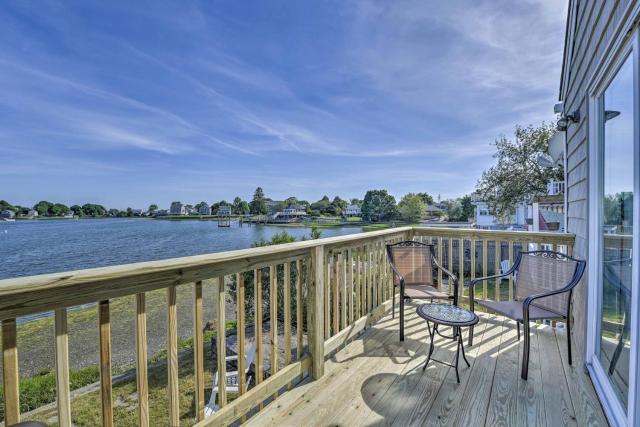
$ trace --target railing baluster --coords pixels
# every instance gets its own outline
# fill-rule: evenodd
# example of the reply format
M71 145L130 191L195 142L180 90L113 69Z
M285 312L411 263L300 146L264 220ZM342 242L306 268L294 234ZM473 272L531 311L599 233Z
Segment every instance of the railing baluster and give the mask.
M340 331L340 289L338 281L338 256L340 255L335 252L331 258L331 264L333 267L333 333L330 335L333 336Z
M485 238L482 241L482 277L485 277L489 275L488 272L488 242ZM488 299L488 287L486 279L483 283L483 294L482 298Z
M342 329L346 328L347 324L347 293L346 270L346 255L344 251L339 254L339 273L341 292L341 307L340 305L341 313L341 327Z
M269 268L270 290L270 345L271 349L270 356L270 372L272 377L278 370L278 345L277 341L278 337L278 323L277 314L278 310L277 287L277 266L272 264ZM277 392L272 396L277 397L278 393Z
M448 247L448 269L453 273L454 269L453 250L453 241L452 237L447 239ZM447 278L449 293L453 294L453 285Z
M303 353L303 310L302 287L302 265L301 260L297 259L296 264L296 333L297 340L296 347L296 360L300 360ZM308 270L308 263L306 263L307 268L306 273L308 278L309 271Z
M236 316L237 324L237 339L238 357L237 361L238 375L238 384L239 394L243 395L247 389L245 372L246 368L245 353L245 328L246 324L245 319L245 287L244 272L236 273L237 294L236 292L236 306L237 312ZM242 421L246 420L244 416Z
M361 290L361 252L359 247L355 249L356 262L355 285L355 308L356 318L360 318L362 316L361 311L361 297L362 299Z
M471 280L475 279L476 277L476 240L472 239L470 241L470 276Z
M70 405L69 372L68 329L67 331L67 313L66 309L59 309L55 311L55 320L56 350L55 354L56 374L57 407L58 417L58 424L62 426L70 426L72 422L71 418Z
M313 277L308 284L308 310L310 321L308 327L308 336L310 349L312 360L312 379L318 379L324 375L324 338L322 332L323 318L329 315L329 311L323 311L324 292L325 288L323 283L326 269L322 261L325 259L323 246L319 245L312 249L312 261Z
M202 289L202 281L194 282L194 308L193 323L194 345L194 367L195 389L195 414L198 421L204 419L205 400L204 391L204 348L203 325L203 312Z
M354 320L355 306L354 300L353 273L353 257L352 250L348 248L347 252L346 263L346 277L348 293L348 319L349 324L353 324Z
M381 246L381 242L377 242L375 246L376 273L376 280L377 302L378 306L382 304L383 300L383 280L382 269Z
M263 318L262 309L262 269L254 269L254 311L256 356L255 357L256 383L259 384L263 381L263 337L262 316Z
M458 276L459 282L459 297L464 297L464 282L465 284L464 273L465 266L464 259L464 239L460 238L458 241L459 246L458 250L459 262L459 272Z
M331 335L331 289L330 285L331 271L331 262L332 256L330 253L326 253L322 261L322 265L318 268L322 268L323 272L323 285L326 289L323 289L324 301L324 336L327 340Z
M508 245L508 254L509 266L512 267L513 265L514 259L514 255L513 251L514 247L514 242L509 240ZM513 275L509 275L509 300L512 301L513 299L514 284L513 281Z
M138 424L142 427L147 427L149 423L148 383L147 370L147 347L146 324L146 298L144 293L138 293L136 296L136 316L135 320L136 336L136 381L138 397Z
M368 264L369 269L368 274L369 272L369 281L368 286L369 288L367 292L368 297L370 296L369 312L373 310L376 305L375 284L374 268L373 245L371 244L367 246L367 251L369 266Z
M501 252L501 241L495 239L494 247L495 249L494 274L500 274ZM496 295L495 300L500 302L501 297L500 293L501 283L502 282L501 278L496 278L495 283L495 291Z
M102 425L105 427L113 426L112 391L111 366L111 334L110 321L109 300L100 301L98 308L99 318L99 336L100 358L100 374L101 394L102 416Z
M442 237L438 237L437 242L438 253L437 254L437 258L439 265L443 266L443 239ZM444 291L443 278L442 271L439 267L438 270L438 287L440 291ZM402 298L402 294L400 297Z
M222 408L227 404L226 381L226 338L225 299L225 279L224 275L217 278L216 291L215 293L216 297L217 325L217 335L216 339L217 347L217 359L218 381L218 405Z
M291 303L290 298L290 284L291 286L290 277L291 273L290 266L290 262L285 262L284 265L284 362L285 366L291 364L291 318L290 307Z
M178 347L177 343L178 339L177 330L177 298L175 285L167 287L167 362L168 386L169 422L171 426L175 426L179 425L179 397L178 374Z
M6 426L20 422L19 374L17 346L17 328L15 319L7 319L2 321L3 370L3 382L4 398L5 420Z

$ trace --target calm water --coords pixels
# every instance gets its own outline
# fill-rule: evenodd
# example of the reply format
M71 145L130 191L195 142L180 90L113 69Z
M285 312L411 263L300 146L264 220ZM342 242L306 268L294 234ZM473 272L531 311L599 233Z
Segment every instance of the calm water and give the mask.
M85 220L33 221L28 220L11 223L0 223L0 279L128 263L163 259L245 248L262 239L269 240L271 236L284 230L299 239L310 234L310 228L289 228L270 226L239 227L236 223L230 228L218 228L216 222L191 220L177 221L134 219L89 219ZM322 229L322 238L355 233L362 231L360 227Z

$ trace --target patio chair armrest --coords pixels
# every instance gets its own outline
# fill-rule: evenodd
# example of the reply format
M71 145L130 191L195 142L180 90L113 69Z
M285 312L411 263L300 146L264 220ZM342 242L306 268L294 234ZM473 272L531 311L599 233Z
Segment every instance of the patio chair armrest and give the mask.
M445 274L453 281L454 291L454 305L457 305L458 301L458 292L459 282L457 276L453 273L444 267L440 265L435 257L432 257L433 262L436 268L440 270ZM439 284L440 287L443 284Z
M510 270L504 273L496 275L481 277L470 280L469 291L469 302L471 311L474 311L474 306L475 286L480 283L487 280L498 279L496 278L506 277L512 274L514 270L513 266Z
M556 290L551 291L527 296L524 300L522 305L523 313L523 320L525 323L528 322L529 316L529 308L533 301L537 299L548 297L572 291L573 286L568 286L563 288Z
M389 266L390 265L393 272L396 276L398 276L400 283L400 285L403 285L405 280L403 276L400 273L392 262L389 262ZM394 286L395 288L395 283Z

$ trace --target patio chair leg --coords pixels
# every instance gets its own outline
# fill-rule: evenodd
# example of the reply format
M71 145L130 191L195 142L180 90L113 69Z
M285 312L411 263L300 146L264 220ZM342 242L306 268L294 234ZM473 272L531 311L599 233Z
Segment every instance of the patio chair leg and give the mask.
M392 319L396 318L395 317L395 288L394 288L392 296Z
M400 341L403 342L404 340L404 298L401 291L400 298L399 306L400 334Z
M529 321L524 324L524 348L522 364L521 377L522 379L527 380L528 376L529 350L530 352L530 342Z
M520 327L520 322L516 320L517 328L517 336L519 342L521 338Z
M469 331L468 346L472 346L473 344L473 340L474 326L470 326L472 327L469 327Z
M568 355L568 361L569 365L572 365L572 358L571 341L571 337L570 316L568 316L567 319L566 327L567 335Z
M462 335L459 327L459 344L462 351L462 355L464 360L468 367L470 367L470 364L466 358L463 341Z

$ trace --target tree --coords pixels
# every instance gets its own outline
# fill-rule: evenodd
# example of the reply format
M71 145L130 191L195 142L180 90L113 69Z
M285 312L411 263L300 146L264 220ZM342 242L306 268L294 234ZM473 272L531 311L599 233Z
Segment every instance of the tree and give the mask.
M263 190L260 186L255 191L252 200L250 204L250 212L255 215L264 215L268 213L268 207L265 198Z
M462 213L463 221L467 221L474 216L475 210L475 206L473 205L471 197L468 195L466 195L459 199L461 204Z
M318 201L314 203L312 203L310 207L312 211L318 211L319 214L326 214L329 212L331 203L330 199L325 195L323 198Z
M432 205L434 204L434 200L432 196L425 192L423 192L415 194L420 197L426 205Z
M467 219L463 217L463 211L461 202L455 199L453 200L446 200L442 202L446 207L447 217L449 221L463 221Z
M395 198L386 191L388 190L368 190L365 196L362 207L362 215L364 220L369 221L381 221L394 219L397 215L397 210Z
M69 211L69 208L65 205L60 203L56 203L51 206L49 210L49 214L52 216L62 216L66 215Z
M79 216L83 216L84 214L82 210L81 206L80 206L76 204L71 206L70 209L73 213L74 215Z
M547 167L539 165L535 158L540 153L547 153L549 141L554 132L553 126L544 123L537 127L531 125L527 127L516 126L514 142L503 136L495 141L496 152L494 156L496 164L484 172L477 184L477 191L481 198L488 203L490 212L502 220L508 218L515 212L515 208L518 203L534 197L546 194L547 183L552 180L563 180L563 170L561 166Z
M362 206L363 200L357 198L354 198L350 199L350 204L353 205L360 207Z
M40 201L34 206L34 210L36 210L37 211L39 216L47 216L49 213L50 208L54 205L50 202L46 201Z
M156 204L151 204L148 209L148 212L151 213L155 213L158 209L158 205Z
M93 204L87 203L82 206L82 212L83 212L85 216L100 217L105 215L107 211L106 210L102 205L97 204Z
M423 199L420 195L413 193L409 193L403 197L399 203L398 206L399 213L403 220L410 222L417 222L425 215L426 211L426 205Z
M108 215L111 217L115 217L120 216L120 212L119 210L115 208L112 208L108 210Z
M332 202L331 201L331 206L332 214L335 215L341 215L344 210L348 205L348 203L344 200L339 197L340 196L335 196Z
M7 210L15 211L17 210L15 206L12 205L8 202L4 200L0 200L0 211Z

